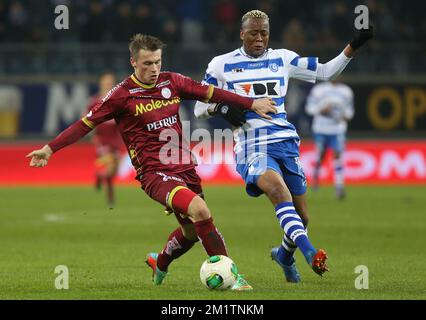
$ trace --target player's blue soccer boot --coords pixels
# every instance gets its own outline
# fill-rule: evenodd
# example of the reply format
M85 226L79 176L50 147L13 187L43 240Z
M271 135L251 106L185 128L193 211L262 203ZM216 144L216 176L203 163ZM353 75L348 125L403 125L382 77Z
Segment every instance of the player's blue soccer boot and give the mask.
M146 261L145 261L149 267L153 270L153 274L152 279L154 285L161 285L163 281L167 274L167 272L162 271L157 268L157 262L158 254L156 253L149 253L147 256Z
M326 261L328 258L326 252L322 249L317 250L319 251L313 252L307 257L307 261L311 266L314 272L321 276L327 271L329 271L329 269L326 263Z
M282 269L286 278L287 282L296 283L300 282L301 278L296 266L295 261L290 265L284 265L278 258L278 247L274 247L271 251L271 257Z

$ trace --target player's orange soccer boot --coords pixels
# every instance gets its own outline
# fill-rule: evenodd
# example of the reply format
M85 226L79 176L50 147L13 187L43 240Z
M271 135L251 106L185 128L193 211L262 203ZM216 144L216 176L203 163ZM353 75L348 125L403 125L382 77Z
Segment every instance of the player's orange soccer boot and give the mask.
M328 257L326 253L323 249L319 249L312 258L310 263L314 272L321 276L327 271L329 271L329 269L326 263L326 261Z
M153 270L153 274L152 279L154 285L161 285L163 281L167 274L168 273L162 271L157 268L157 262L158 254L156 253L149 253L147 256L146 261L145 261L149 267Z

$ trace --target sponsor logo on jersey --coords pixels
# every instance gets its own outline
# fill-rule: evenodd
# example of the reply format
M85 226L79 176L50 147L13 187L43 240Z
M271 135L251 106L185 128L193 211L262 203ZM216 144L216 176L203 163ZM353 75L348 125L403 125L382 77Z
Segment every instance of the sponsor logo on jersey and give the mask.
M169 99L171 97L171 93L172 94L170 89L166 87L162 89L161 92L161 93L164 98Z
M178 120L177 115L174 115L154 122L148 123L146 126L148 131L158 130L159 129L164 127L168 127L174 125Z
M244 72L244 68L236 68L231 70L233 71L231 72L235 73L239 73Z
M156 172L157 175L159 175L163 177L163 181L166 182L170 180L178 181L179 182L183 182L183 179L173 176L170 176L165 174L161 172Z
M156 85L157 88L159 88L167 85L170 84L170 80L165 80L167 81L164 81Z
M273 72L277 72L278 70L278 65L276 63L273 63L269 64L269 69Z
M130 88L129 93L132 94L145 91L147 89L141 88L133 88L135 89L131 89Z
M144 104L140 103L135 106L135 112L134 116L138 116L143 114L144 113L150 112L154 110L160 109L169 105L180 103L180 99L181 98L177 97L176 98L168 100L155 100L151 99L150 103Z
M264 80L266 81L261 81L246 83L241 83L237 85L246 93L246 95L253 96L261 96L276 97L280 97L280 81L278 80Z

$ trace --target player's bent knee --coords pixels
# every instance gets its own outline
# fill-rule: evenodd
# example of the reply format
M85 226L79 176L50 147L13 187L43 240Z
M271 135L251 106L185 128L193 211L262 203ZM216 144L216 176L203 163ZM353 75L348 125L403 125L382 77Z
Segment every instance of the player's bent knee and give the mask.
M194 221L200 221L208 219L212 216L211 215L206 203L205 202L201 197L197 196L198 197L194 197L189 206L188 210L188 214L192 219Z
M273 203L275 205L276 205L282 202L292 201L292 198L290 193L285 187L281 185L277 185L270 188L266 193L268 197Z
M259 188L263 191L270 200L274 206L278 205L279 203L286 202L291 202L292 198L291 194L281 176L276 172L272 170L267 170L264 174L259 177L257 184Z
M174 213L177 220L180 225L183 234L185 238L195 242L198 241L198 237L193 222L187 214L179 213L175 211Z

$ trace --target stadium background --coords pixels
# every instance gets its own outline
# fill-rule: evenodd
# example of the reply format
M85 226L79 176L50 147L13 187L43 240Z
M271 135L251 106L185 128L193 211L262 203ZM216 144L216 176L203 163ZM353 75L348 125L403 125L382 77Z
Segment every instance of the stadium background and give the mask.
M0 5L0 151L2 162L0 169L0 235L3 249L0 253L1 298L70 298L237 299L234 295L215 295L202 289L196 274L204 256L200 248L176 263L176 272L169 278L167 291L147 290L151 286L148 270L142 276L143 253L160 246L175 223L173 219L157 215L163 209L133 186L120 186L117 195L117 207L111 214L106 207L103 196L92 191L94 153L89 138L56 154L43 170L28 169L27 153L43 144L81 116L90 96L95 93L97 76L105 70L115 71L119 80L131 73L127 46L130 35L140 32L158 36L168 44L163 56L163 70L178 71L201 81L208 62L215 56L240 46L239 34L240 16L247 11L255 8L268 12L271 22L270 48L289 48L302 55L319 56L321 62L326 62L342 50L352 36L353 7L364 3L370 8L370 18L376 29L376 37L364 47L347 67L342 78L355 92L355 117L349 126L347 160L348 200L338 203L334 200L332 187L322 188L318 194L308 193L313 220L309 233L314 241L327 247L332 257L330 278L320 281L301 264L305 284L296 288L277 281L280 276L278 268L265 272L258 264L269 266L266 244L276 244L281 232L271 214L259 219L258 214L271 209L265 199L249 199L243 189L224 185L242 183L231 165L199 166L205 184L221 184L205 188L208 200L234 258L258 291L248 298L273 299L338 299L425 298L424 283L425 276L423 247L425 242L426 132L426 27L423 1L375 0L364 1L264 0L163 0L159 1L113 0L1 0ZM311 85L295 80L290 83L286 109L302 138L302 159L309 179L314 156L309 127L310 119L304 112L304 103ZM55 290L52 285L54 265L70 264L73 276L71 293ZM193 102L185 102L181 112L182 120L191 120L191 128L227 128L226 124L218 118L200 122L193 117ZM358 264L367 264L372 274L371 289L361 292L353 289L353 268ZM56 30L54 8L60 4L68 5L70 15L69 30ZM119 180L122 184L135 183L124 155ZM330 160L325 166L323 176L325 183L332 183L332 168Z
M40 175L23 169L22 154L37 143L53 136L81 116L91 94L96 91L96 78L102 71L111 70L121 79L130 73L127 44L132 34L141 32L158 36L169 45L164 54L164 70L173 70L201 80L206 67L211 58L240 46L239 33L239 20L242 14L251 8L256 7L268 13L271 21L271 48L286 47L302 55L317 56L324 62L336 55L350 39L355 16L353 9L359 1L232 1L228 0L212 1L185 0L181 1L121 1L105 0L83 1L44 1L45 5L40 5L40 1L14 1L1 1L0 8L0 131L2 153L8 154L7 165L1 168L0 184L39 183L88 183L91 178L90 170L93 158L90 147L81 151L80 166L73 166L74 174L68 179L57 174L66 162L64 154L58 154L56 161L57 168L49 168L51 175ZM426 60L421 58L425 51L426 23L423 18L420 1L413 1L409 6L397 1L372 1L365 2L370 11L370 17L377 29L376 36L349 65L342 78L355 92L355 117L349 126L348 165L347 174L349 182L390 183L400 180L406 183L426 183L425 141L426 131L426 97L425 84ZM290 85L286 106L290 120L295 124L300 135L304 138L302 158L309 178L314 159L314 149L310 141L310 118L304 113L304 102L312 85L294 80ZM231 166L213 168L200 165L200 173L206 182L241 182ZM186 102L181 112L182 120L191 120L191 131L200 128L226 128L226 124L218 118L207 121L196 120L192 112L193 102ZM54 29L54 7L63 3L69 7L69 30ZM131 181L133 173L124 156L118 181ZM328 183L332 179L329 160L323 172L323 179ZM367 141L372 138L385 139L387 144ZM381 175L375 174L383 164L385 168ZM22 142L30 142L31 146L23 146ZM352 145L354 138L361 140Z

